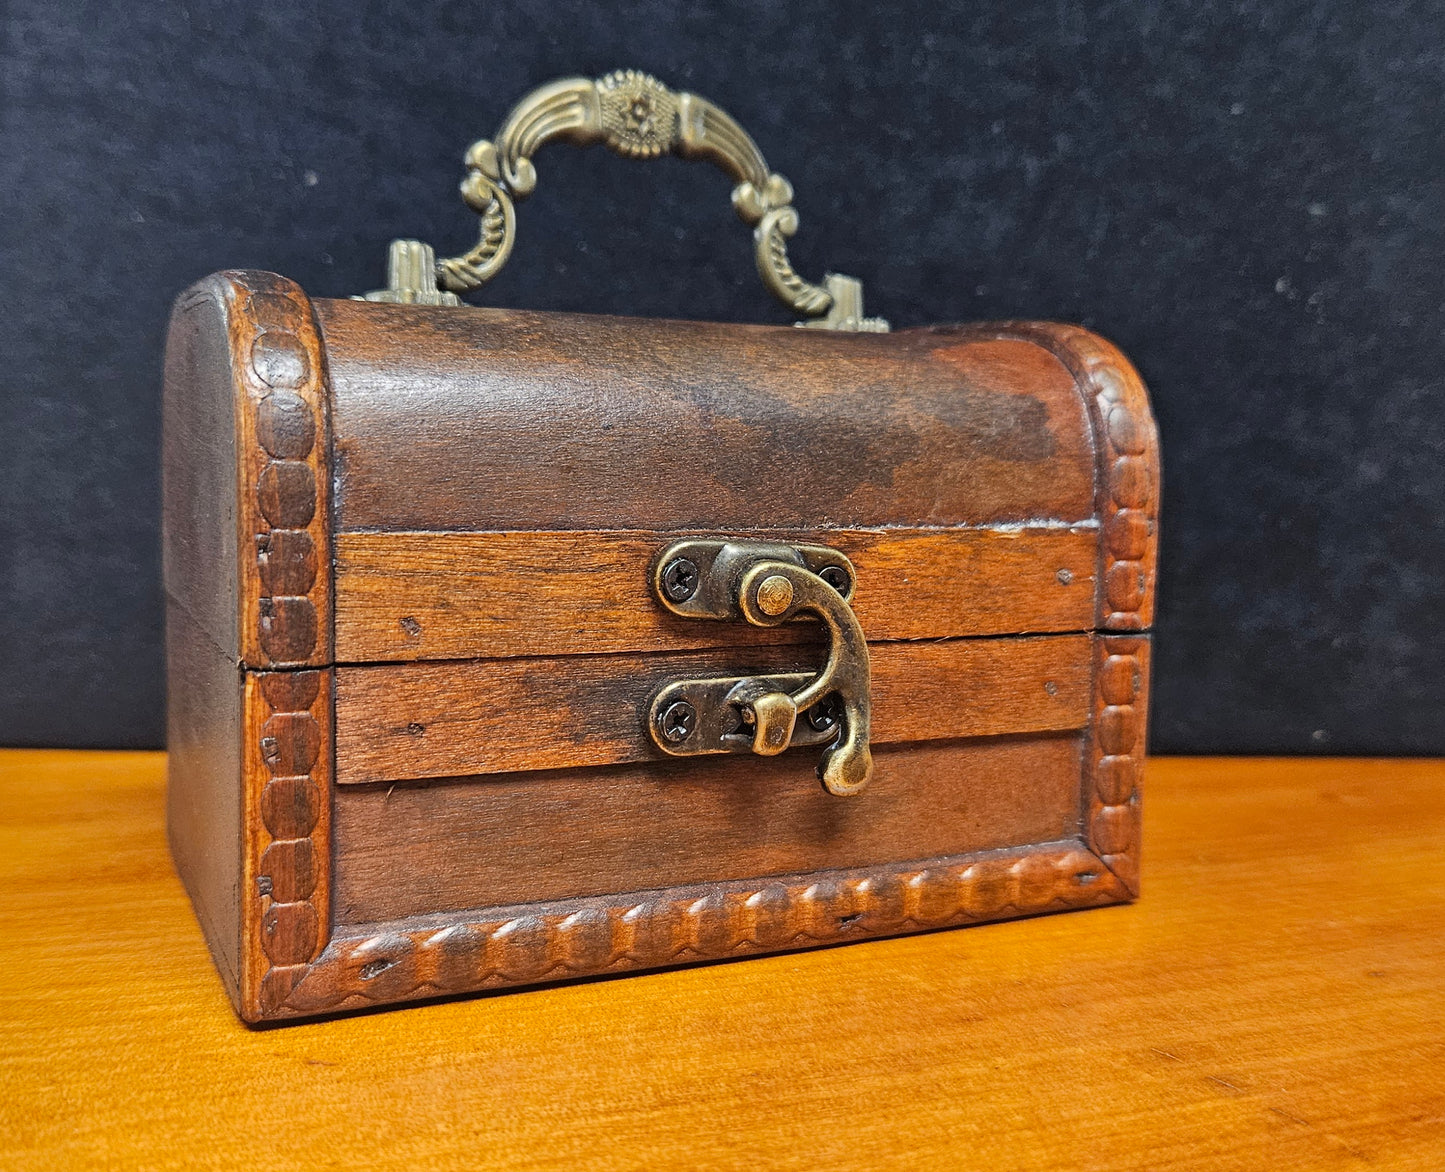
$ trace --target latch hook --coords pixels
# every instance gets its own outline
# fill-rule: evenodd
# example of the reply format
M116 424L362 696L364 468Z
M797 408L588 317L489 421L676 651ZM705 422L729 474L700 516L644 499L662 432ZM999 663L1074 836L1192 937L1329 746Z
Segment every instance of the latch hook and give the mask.
M794 674L677 681L660 690L650 708L649 729L658 746L673 756L748 751L769 757L799 744L827 744L818 770L826 790L841 797L859 792L871 778L870 723L870 668L867 641L849 604L854 582L853 566L844 555L826 547L685 539L668 547L654 565L653 588L661 604L682 617L743 621L758 627L775 627L807 612L817 615L829 632L830 648L826 664L816 676Z

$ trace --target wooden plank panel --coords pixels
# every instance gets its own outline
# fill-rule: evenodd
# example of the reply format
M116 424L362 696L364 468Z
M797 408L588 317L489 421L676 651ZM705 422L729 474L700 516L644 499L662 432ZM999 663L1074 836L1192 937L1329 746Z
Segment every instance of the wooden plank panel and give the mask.
M243 814L239 793L242 766L243 679L239 668L181 603L169 597L166 618L167 669L171 680L167 704L168 784L166 796L166 829L177 873L186 887L217 966L233 999L239 999L242 965L241 931Z
M1082 739L1077 733L884 747L876 755L876 777L862 794L841 800L821 790L809 755L793 753L774 759L734 756L444 783L337 789L335 914L339 925L389 921L417 915L791 873L863 866L1059 840L1078 833Z
M639 651L811 641L818 637L815 623L798 623L776 631L682 619L664 610L649 594L649 566L677 534L632 531L548 532L338 533L335 590L337 656L341 663ZM844 530L735 533L727 536L827 544L850 556L858 572L855 612L870 640L890 640L1086 630L1093 626L1099 535L1093 524L1068 526L974 529Z
M841 527L1019 522L1043 516L1082 520L1095 516L1096 458L1088 415L1074 375L1039 339L989 337L948 328L876 334L474 308L443 308L319 301L332 392L339 529L561 530L602 528L624 519L638 528L809 526L824 518Z
M230 308L218 282L206 281L176 299L166 343L162 417L162 560L166 597L187 612L223 654L235 662L241 655L239 582L243 571L238 560L236 529L238 484L236 391L232 379L232 359L227 345Z
M640 762L660 758L645 729L650 698L665 684L680 678L811 670L817 667L822 648L779 647L644 655L589 656L346 667L336 671L337 782L358 783ZM872 647L873 740L880 743L1076 729L1087 723L1092 663L1089 635L883 644ZM814 761L819 749L795 750Z

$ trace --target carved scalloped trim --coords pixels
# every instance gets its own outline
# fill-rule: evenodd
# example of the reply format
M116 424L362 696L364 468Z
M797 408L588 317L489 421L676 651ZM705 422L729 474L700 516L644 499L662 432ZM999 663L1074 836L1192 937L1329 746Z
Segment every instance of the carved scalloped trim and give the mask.
M1101 635L1099 668L1085 829L1088 846L1070 841L985 855L521 907L349 930L330 941L331 672L303 671L247 675L247 816L246 1015L255 1020L311 1015L476 991L781 951L1126 900L1137 892L1139 764L1142 758L1148 638ZM264 274L233 274L233 353L250 356L237 381L249 391L254 410L241 413L251 531L258 536L255 585L254 647L264 651L262 618L281 626L287 654L306 643L298 599L312 607L309 655L330 655L329 577L316 571L300 593L289 593L306 576L301 553L269 563L284 534L306 532L318 567L328 566L325 388L319 339L304 294L289 282ZM1153 592L1157 441L1142 384L1116 350L1085 330L1025 325L1005 331L1046 344L1086 385L1101 456L1099 483L1109 623L1147 627ZM1119 565L1138 577L1131 593L1109 589ZM291 393L311 410L312 439L295 404L274 395Z
M332 671L248 673L245 684L247 753L246 854L243 876L246 900L243 930L248 981L242 1003L256 1019L272 1016L327 943L330 931L331 845Z
M1084 393L1096 442L1096 511L1101 525L1100 584L1097 626L1106 631L1142 631L1152 627L1157 560L1160 465L1158 435L1146 388L1127 358L1110 342L1082 327L1055 323L1009 322L972 328L996 337L1015 337L1044 346L1068 368Z
M1093 780L1087 796L1086 827L1088 844L1134 897L1139 894L1139 854L1141 831L1141 789L1146 739L1150 641L1147 636L1102 635L1097 638L1095 653L1095 707L1090 744L1090 767L1085 777Z
M1049 911L1117 903L1129 894L1099 858L1074 841L1011 851L855 870L828 872L492 910L478 918L447 917L372 926L335 938L311 967L287 972L285 1003L267 1000L268 1017L311 1015L426 998L791 950Z
M260 668L324 665L330 660L332 643L328 401L323 349L309 300L296 283L265 272L218 273L229 302L229 329L237 402L240 561L244 575L240 621L242 662Z
M1157 565L1160 462L1158 434L1146 387L1126 357L1111 343L1083 327L1056 323L1010 322L972 327L974 332L1031 341L1050 350L1071 372L1085 397L1096 446L1096 510L1101 524L1094 711L1085 776L1084 826L1087 843L1132 897L1138 896L1142 779L1146 739L1150 641L1146 632L1152 626ZM1134 636L1111 632L1141 632Z

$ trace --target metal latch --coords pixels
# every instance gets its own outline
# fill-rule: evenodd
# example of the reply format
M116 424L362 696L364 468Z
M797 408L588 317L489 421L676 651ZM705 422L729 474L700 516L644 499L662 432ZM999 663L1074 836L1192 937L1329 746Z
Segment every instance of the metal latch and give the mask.
M854 589L854 568L844 555L827 547L742 541L687 539L671 544L654 563L651 586L661 604L680 617L750 623L759 627L775 627L807 612L817 615L830 634L827 663L817 675L795 674L680 680L667 685L654 697L649 712L649 729L657 746L675 756L748 752L770 757L796 745L826 744L818 772L826 790L841 797L859 792L871 777L870 726L870 668L867 642L849 603Z

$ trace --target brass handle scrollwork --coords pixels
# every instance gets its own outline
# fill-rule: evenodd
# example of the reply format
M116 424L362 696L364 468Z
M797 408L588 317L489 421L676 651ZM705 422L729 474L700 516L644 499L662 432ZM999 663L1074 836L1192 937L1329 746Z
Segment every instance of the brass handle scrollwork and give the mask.
M652 698L648 720L653 741L665 752L677 756L746 752L770 757L798 745L825 745L818 773L826 790L841 797L856 794L869 782L873 767L870 747L871 673L867 641L850 605L854 572L846 556L825 547L688 539L670 545L655 565L653 589L661 603L678 616L742 621L758 627L778 626L807 612L819 617L830 637L827 662L815 676L804 673L680 680L667 685Z
M787 256L787 241L799 228L791 184L781 175L770 171L756 144L732 117L706 98L672 90L645 73L623 69L599 79L565 78L535 89L513 108L494 138L475 142L466 153L467 174L461 186L464 201L481 217L479 242L467 252L435 262L436 284L417 279L424 245L410 241L393 244L391 288L366 295L367 300L459 304L455 294L474 292L496 276L510 257L516 238L515 203L532 194L538 178L532 157L543 144L558 140L580 145L602 143L624 158L651 159L666 153L713 162L733 179L732 203L741 219L753 227L756 267L766 287L787 306L807 319L797 324L850 331L887 331L887 321L863 316L861 281L831 273L818 285L797 274Z

